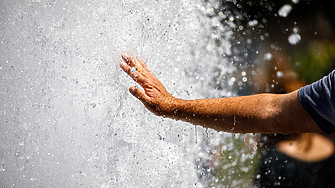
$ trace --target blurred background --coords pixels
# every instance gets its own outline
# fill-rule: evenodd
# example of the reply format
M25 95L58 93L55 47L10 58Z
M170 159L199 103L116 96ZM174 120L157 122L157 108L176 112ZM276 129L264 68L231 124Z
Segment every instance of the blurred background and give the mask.
M220 23L224 25L230 25L233 29L231 47L232 53L228 58L236 67L235 77L237 81L232 88L239 95L247 95L261 93L285 93L293 91L320 79L331 72L335 67L334 18L331 6L331 1L295 0L281 1L206 1L211 7L211 16L221 16ZM254 156L253 160L246 162L242 160L235 163L236 167L230 170L226 169L226 164L233 164L230 155L231 151L225 149L226 141L215 148L212 160L214 171L213 175L215 178L211 180L211 185L216 186L232 185L235 180L241 178L257 181L264 181L261 176L270 176L272 182L266 186L257 185L257 187L302 187L312 170L307 173L305 180L300 179L300 185L284 185L285 174L278 175L277 169L273 169L276 164L269 164L273 161L288 161L280 158L282 152L267 159L267 153L271 153L274 146L284 140L291 140L289 135L256 135L247 135L253 138L253 142L241 142L238 148L242 148L240 155L250 155ZM265 164L266 168L265 175L260 173L260 163ZM326 136L330 142L334 144L334 135ZM286 164L279 168L285 168L289 171L295 171L294 167L288 168ZM307 187L323 187L309 183ZM335 183L329 180L329 184L324 186L331 186ZM244 171L247 165L251 166L248 171ZM231 174L231 179L227 178L226 174ZM313 178L309 181L321 181ZM220 47L220 39L216 42ZM335 173L330 169L332 176ZM287 173L287 182L290 175ZM247 187L252 185L243 184ZM296 174L295 178L301 176Z

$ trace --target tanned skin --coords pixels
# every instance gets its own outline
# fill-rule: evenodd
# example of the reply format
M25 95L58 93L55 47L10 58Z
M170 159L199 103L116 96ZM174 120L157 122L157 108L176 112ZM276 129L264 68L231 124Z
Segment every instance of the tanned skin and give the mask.
M156 77L148 68L142 59L125 54L121 54L123 60L120 64L120 67L135 81L143 88L143 90L134 86L129 87L130 93L141 101L149 111L159 116L187 122L207 128L211 128L220 131L236 133L295 133L322 132L306 111L301 104L297 96L298 90L292 92L287 94L261 94L246 96L209 99L186 100L173 97L165 88L161 82Z

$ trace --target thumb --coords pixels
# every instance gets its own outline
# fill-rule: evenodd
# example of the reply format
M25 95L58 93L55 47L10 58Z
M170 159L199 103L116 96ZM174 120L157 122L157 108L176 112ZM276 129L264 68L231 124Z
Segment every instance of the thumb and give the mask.
M150 97L149 97L145 94L143 90L140 89L136 86L132 86L129 88L129 92L135 97L138 98L141 102L145 104L146 103L150 100Z

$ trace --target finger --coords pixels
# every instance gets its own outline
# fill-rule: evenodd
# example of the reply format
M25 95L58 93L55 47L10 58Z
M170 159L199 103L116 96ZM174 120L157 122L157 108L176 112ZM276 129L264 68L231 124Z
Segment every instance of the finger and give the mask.
M140 68L132 67L129 65L121 61L120 63L120 67L131 76L130 74L133 73L137 75L141 75L145 76L146 72L146 70L141 67Z
M120 66L123 70L125 72L135 81L141 85L144 85L145 81L145 78L140 72L136 71L131 67L123 62L120 62Z
M131 69L131 67L124 62L122 60L120 63L120 66L124 72L128 72L125 70Z
M137 58L142 67L147 71L150 71L147 66L145 62L140 58Z
M134 59L134 57L124 53L121 55L123 60L129 65L132 67L135 67L138 63L136 59L135 57Z
M130 58L130 56L128 54L124 53L122 54L121 55L122 59L128 64L130 64L128 62Z
M141 58L136 58L132 56L128 56L130 55L124 53L123 55L122 53L122 58L126 63L132 67L134 67L138 70L143 70L144 72L144 70L148 71L148 68L145 63Z
M146 95L143 90L142 90L135 86L131 86L129 89L129 92L134 96L140 100L144 105L147 105L147 102L149 102L151 98Z

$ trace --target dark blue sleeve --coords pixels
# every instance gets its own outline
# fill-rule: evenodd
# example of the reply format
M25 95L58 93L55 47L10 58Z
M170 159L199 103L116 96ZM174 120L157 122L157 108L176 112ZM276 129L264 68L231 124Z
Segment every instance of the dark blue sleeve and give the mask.
M335 87L335 69L329 75L324 77L320 80L304 87L299 89L298 96L300 101L302 105L322 131L328 134L335 132Z

